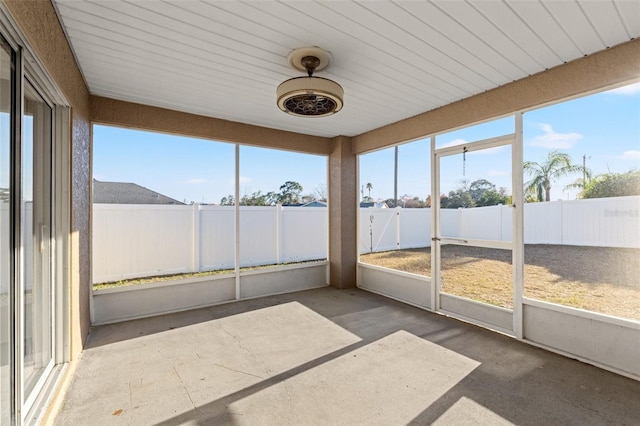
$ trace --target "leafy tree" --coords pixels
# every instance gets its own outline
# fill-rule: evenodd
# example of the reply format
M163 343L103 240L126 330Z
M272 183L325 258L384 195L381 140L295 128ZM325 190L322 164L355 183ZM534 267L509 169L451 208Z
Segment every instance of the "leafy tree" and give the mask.
M235 201L234 196L230 194L230 195L227 196L222 198L220 201L220 205L225 206L231 206L235 205Z
M565 191L573 189L577 189L581 191L582 191L586 188L587 184L591 181L590 178L586 180L582 177L578 178L573 182L565 186L564 189Z
M273 192L270 192L266 194L262 194L260 190L255 192L250 195L246 194L242 197L240 201L240 205L245 206L269 206L275 204L277 201L278 195Z
M496 190L485 191L481 196L480 199L476 201L476 207L488 206L492 206L501 204L506 205L504 204L508 204L509 197L502 195Z
M264 194L259 190L252 193L243 195L239 204L243 206L269 206L277 204L289 205L299 203L301 199L301 195L303 188L298 182L292 181L288 181L279 187L280 192L275 192L271 191ZM222 198L219 205L227 206L231 206L235 205L235 200L233 195L229 195Z
M590 171L581 165L571 164L571 157L567 154L555 150L548 153L546 160L541 163L530 161L524 162L523 167L525 172L533 177L532 179L525 183L525 194L534 196L537 201L550 201L550 192L552 185L557 179L574 174L581 173L590 178Z
M467 182L463 181L461 186L457 189L448 193L450 194L441 196L441 208L466 208L488 206L503 204L508 204L511 198L506 195L506 188L501 188L497 190L495 185L485 179L480 179L472 182L467 187ZM428 202L430 206L430 200Z
M640 171L630 171L625 173L612 173L602 174L597 176L587 183L581 194L581 198L600 198L624 196L640 195Z
M480 179L471 183L469 187L469 192L474 202L475 207L489 206L503 204L508 204L509 198L506 194L506 188L501 188L498 192L495 185L485 179Z
M426 207L425 202L420 199L420 198L416 196L411 199L407 200L404 204L405 209L406 208L422 208Z
M288 204L295 204L299 202L300 198L303 188L298 182L292 181L288 181L279 187L280 193L278 196L278 203L285 205Z
M241 197L240 201L240 206L263 206L264 204L264 195L261 194L261 191L256 191L258 192L255 192L250 195L246 194Z
M467 188L459 188L454 191L450 191L448 195L441 196L441 208L469 208L475 206L474 202Z
M525 193L524 196L524 202L527 203L533 203L538 201L537 195L535 194L529 193Z
M316 189L314 195L316 200L326 202L327 200L327 190L326 185L322 184L317 188Z
M492 183L485 179L479 179L472 182L469 186L468 190L472 199L476 202L482 197L484 193L488 191L492 191L496 192L496 186Z

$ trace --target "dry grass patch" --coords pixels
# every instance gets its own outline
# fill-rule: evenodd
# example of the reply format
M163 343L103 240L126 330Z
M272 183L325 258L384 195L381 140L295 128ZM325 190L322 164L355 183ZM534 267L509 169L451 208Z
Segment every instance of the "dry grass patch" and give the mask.
M96 290L121 287L163 282L176 280L180 280L235 273L235 269L224 269L218 270L186 273L170 274L154 276L148 276L101 283L97 283L93 284L93 289ZM240 268L240 272L243 272L274 268L291 265L316 263L324 261L324 259L311 260L296 262L286 262L278 264L271 264Z
M525 296L564 305L640 321L640 249L548 245L526 245L525 250ZM504 250L448 245L442 247L442 267L443 291L487 303L512 309L512 277L511 252ZM362 262L418 274L430 276L430 248L366 254L361 256Z
M93 289L96 290L129 286L162 282L173 280L177 280L197 278L215 275L230 274L234 273L234 269L230 269L226 270L221 270L192 273L166 274L168 275L152 276L142 277L138 278L126 279L111 282L97 283L93 285Z

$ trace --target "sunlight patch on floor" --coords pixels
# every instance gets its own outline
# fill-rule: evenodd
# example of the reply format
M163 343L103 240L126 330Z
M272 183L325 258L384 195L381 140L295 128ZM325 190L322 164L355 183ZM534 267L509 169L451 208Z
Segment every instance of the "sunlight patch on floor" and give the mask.
M210 403L235 394L280 374L362 341L359 337L298 302L290 302L194 324L170 328L163 331L101 345L96 338L96 347L87 350L83 355L83 369L75 379L76 384L89 390L77 394L71 402L82 408L77 415L83 411L102 418L113 418L115 413L119 422L142 424L170 419L176 415L207 407ZM106 394L111 395L106 401L101 397ZM83 424L79 419L73 419L76 424Z
M433 423L433 426L445 426L449 425L464 426L477 426L480 418L484 424L490 424L493 426L511 425L513 424L489 409L466 397L462 397L457 401L441 416Z
M228 410L238 424L257 424L265 416L281 424L405 424L420 414L478 366L478 362L404 331L399 331L281 382L229 405Z

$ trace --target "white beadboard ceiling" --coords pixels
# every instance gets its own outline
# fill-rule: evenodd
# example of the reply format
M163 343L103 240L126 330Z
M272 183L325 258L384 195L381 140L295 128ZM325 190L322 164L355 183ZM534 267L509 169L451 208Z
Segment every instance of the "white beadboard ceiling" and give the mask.
M53 0L91 94L278 129L329 137L338 135L353 136L471 96L640 36L640 0L450 1L161 1ZM276 107L275 89L283 80L303 75L287 67L287 56L295 47L318 46L332 52L335 63L327 70L316 74L337 81L345 90L345 109L326 118L296 118L283 113Z

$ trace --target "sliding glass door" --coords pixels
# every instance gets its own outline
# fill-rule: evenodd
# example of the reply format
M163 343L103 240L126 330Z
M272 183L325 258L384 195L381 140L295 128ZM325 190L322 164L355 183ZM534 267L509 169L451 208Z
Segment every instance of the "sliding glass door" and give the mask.
M0 424L23 424L33 420L34 403L50 377L55 365L55 317L56 311L54 277L54 232L53 143L53 107L32 83L20 65L20 51L13 48L8 41L0 36L0 395Z
M11 132L12 87L14 83L14 52L5 40L0 36L0 424L8 424L11 418L12 394L12 372L11 359L12 355L11 334L11 306L12 296L11 249L12 245L11 236L11 226L10 199L12 191L10 171L12 167Z
M47 376L46 372L53 366L52 338L53 334L53 306L51 233L52 225L51 149L52 129L52 109L29 83L25 80L24 89L24 101L21 180L21 217L22 247L20 275L21 279L22 337L23 342L22 363L23 401L26 405L30 404L38 384Z

